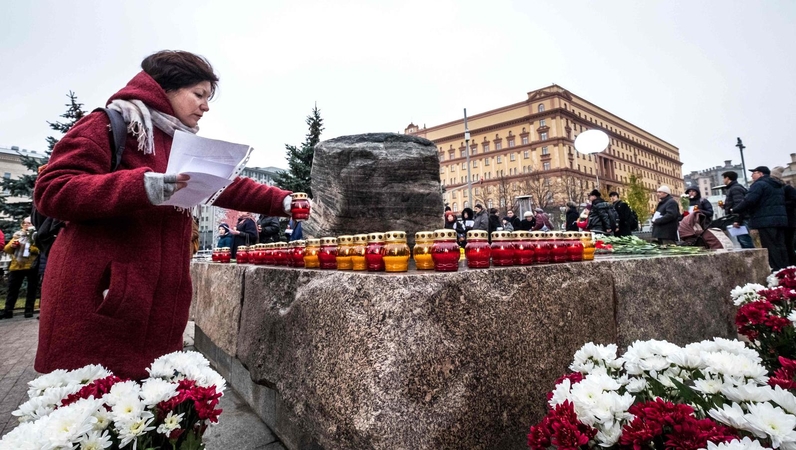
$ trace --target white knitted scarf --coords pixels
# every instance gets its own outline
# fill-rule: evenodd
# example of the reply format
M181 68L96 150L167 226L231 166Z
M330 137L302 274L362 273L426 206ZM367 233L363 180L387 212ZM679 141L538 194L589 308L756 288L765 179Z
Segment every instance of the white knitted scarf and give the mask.
M198 127L188 127L175 117L161 112L155 109L150 109L141 100L120 100L118 99L111 102L107 107L121 113L125 121L128 125L128 132L138 139L138 150L146 154L155 154L153 135L153 125L170 136L174 135L175 130L179 130L195 134L199 131Z

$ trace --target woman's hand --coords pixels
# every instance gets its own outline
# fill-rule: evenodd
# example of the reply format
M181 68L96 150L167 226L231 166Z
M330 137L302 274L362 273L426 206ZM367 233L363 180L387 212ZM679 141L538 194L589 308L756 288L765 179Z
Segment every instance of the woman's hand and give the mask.
M181 173L176 176L175 185L175 192L187 186L187 181L191 180L190 179L190 176L186 174Z

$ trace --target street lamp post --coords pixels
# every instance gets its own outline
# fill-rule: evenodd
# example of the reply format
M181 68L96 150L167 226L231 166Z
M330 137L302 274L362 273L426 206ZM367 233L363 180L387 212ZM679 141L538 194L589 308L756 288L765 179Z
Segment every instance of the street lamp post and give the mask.
M469 146L470 134L467 125L467 119L466 108L464 108L464 128L465 148L467 171L467 178L468 200L471 207L473 203L472 190L471 174L470 159L470 150Z
M744 177L745 185L748 186L748 181L746 168L743 153L745 146L744 146L740 137L738 137L736 147L738 147L740 151L741 158L742 164L742 168Z
M607 134L601 130L596 129L592 129L583 132L578 135L574 142L575 149L582 153L593 154L595 159L595 172L597 183L597 189L599 190L600 186L599 177L599 169L600 167L598 154L605 150L609 146L610 140Z

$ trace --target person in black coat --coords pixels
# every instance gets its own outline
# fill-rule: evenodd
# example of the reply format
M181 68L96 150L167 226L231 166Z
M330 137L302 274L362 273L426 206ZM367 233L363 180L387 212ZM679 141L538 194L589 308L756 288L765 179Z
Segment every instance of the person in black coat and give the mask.
M698 186L692 186L686 189L685 193L689 198L689 207L697 207L707 219L709 223L713 220L714 212L712 205L709 200L702 198Z
M279 220L277 217L261 215L257 223L259 231L259 243L270 243L279 241L279 235L281 231Z
M588 231L601 233L607 235L611 235L616 228L616 222L612 213L612 205L603 199L599 190L595 189L589 193L589 199L592 205L589 215Z
M765 166L759 166L751 170L754 181L743 201L738 205L731 209L733 213L750 214L749 227L758 230L762 246L768 250L769 256L769 264L772 270L779 270L788 266L788 257L785 245L785 230L788 225L788 217L785 205L784 183L770 177L770 170Z
M515 227L515 230L531 231L535 225L535 217L531 211L526 211L524 214L523 220L520 221L519 227Z
M663 185L658 188L656 193L659 199L653 219L652 224L652 237L657 239L659 244L672 244L676 242L678 238L677 231L679 223L680 211L678 203L671 195L671 189L667 186Z
M742 202L747 192L746 188L737 182L738 174L733 171L729 171L722 174L723 180L726 187L726 193L723 207L726 214L731 214L731 210ZM749 234L737 235L738 241L742 248L755 248L754 242ZM732 225L737 228L743 225L749 228L747 223L743 214L738 214L738 220Z
M495 231L499 228L502 228L502 222L498 215L498 208L490 208L489 213L488 231L491 239L491 233Z
M615 236L620 237L632 235L631 223L634 222L631 209L627 203L621 200L618 192L610 192L609 197L618 217L617 231L615 232Z
M515 215L513 210L509 209L507 212L507 214L504 218L504 220L508 221L512 226L514 230L518 230L521 220Z
M579 215L576 203L569 201L571 202L567 202L567 209L565 218L566 222L566 231L580 231L577 225Z
M239 216L236 226L230 231L234 238L233 246L231 250L231 257L234 259L236 255L237 248L242 245L248 246L256 244L258 240L258 233L256 224L251 214L247 212L242 212Z

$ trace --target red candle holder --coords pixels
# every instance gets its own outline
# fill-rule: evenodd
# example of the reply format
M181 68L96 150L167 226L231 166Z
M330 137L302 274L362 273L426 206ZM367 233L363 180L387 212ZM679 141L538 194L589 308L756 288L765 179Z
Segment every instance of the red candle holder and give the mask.
M305 253L305 240L298 240L293 242L292 255L291 253L293 264L291 266L301 268L305 267L305 263L304 259Z
M219 262L220 248L214 248L212 249L211 260L213 262Z
M551 253L552 247L546 233L541 231L531 232L531 241L534 254L534 261L539 264L545 264L553 262Z
M269 243L264 245L263 251L263 255L262 259L264 265L275 265L276 262L275 257L275 250L274 243Z
M304 221L308 219L310 214L310 204L307 193L298 192L292 194L291 207L291 215L294 220L299 222Z
M580 232L567 232L563 234L565 239L569 244L568 253L569 261L578 262L583 260L584 246L580 239Z
M275 265L280 266L287 266L289 259L289 251L287 248L287 243L283 242L279 242L274 244L275 250L274 248L273 254Z
M440 229L434 231L434 242L431 248L431 252L434 263L434 270L443 272L454 271L458 271L458 263L461 256L460 248L456 240L456 234L455 230L449 229Z
M245 264L249 263L249 251L247 246L239 246L236 253L236 262L239 264Z
M260 265L264 264L264 256L265 244L257 244L254 246L254 250L253 254L250 250L250 262L255 264Z
M552 260L555 263L561 263L569 261L569 243L564 240L561 232L553 232L549 233L551 240L552 246L551 250Z
M467 232L467 243L465 247L465 252L468 268L486 268L490 267L491 247L488 241L488 232L481 230L471 230Z
M496 266L510 266L514 265L514 245L513 245L511 232L505 231L496 231L491 234L492 240L491 248L492 256L492 264Z
M530 239L530 232L526 231L514 231L512 234L514 245L514 265L530 265L534 263L534 252L532 243Z
M221 248L219 255L219 262L222 263L230 263L231 259L231 249L228 247L223 247L225 248Z
M321 245L319 253L318 253L320 269L329 270L336 270L337 266L337 260L336 262L338 244L337 243L337 238L333 237L325 237L321 239Z
M372 272L377 271L385 271L385 265L383 260L385 243L386 242L384 233L378 232L368 234L368 242L366 246L365 255L367 270Z

